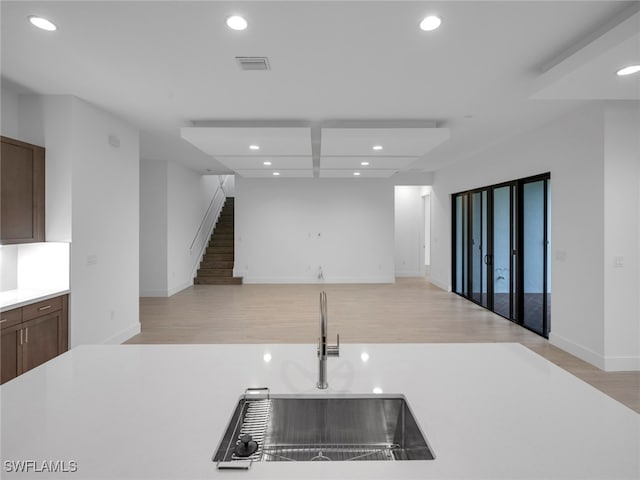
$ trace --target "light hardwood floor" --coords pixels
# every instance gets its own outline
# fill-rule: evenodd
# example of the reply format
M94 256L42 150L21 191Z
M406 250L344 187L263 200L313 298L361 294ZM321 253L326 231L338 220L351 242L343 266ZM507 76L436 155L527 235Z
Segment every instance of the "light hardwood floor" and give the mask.
M318 334L319 292L325 289L328 299L329 333L332 343L339 332L341 343L517 342L522 344L629 407L640 413L640 372L605 372L553 346L545 339L456 295L437 288L425 279L399 278L395 284L355 285L262 285L220 286L198 285L190 287L169 298L140 298L141 333L127 342L134 344L189 343L316 343Z

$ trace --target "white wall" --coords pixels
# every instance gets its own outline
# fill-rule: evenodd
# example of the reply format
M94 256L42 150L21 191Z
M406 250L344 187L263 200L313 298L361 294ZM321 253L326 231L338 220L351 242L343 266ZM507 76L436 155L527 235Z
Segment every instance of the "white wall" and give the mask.
M56 290L60 291L69 289L69 268L70 244L62 242L48 242L44 243L38 243L17 245L18 256L17 261L17 284L16 288L28 290Z
M425 220L423 191L425 187L417 186L395 186L395 222L395 276L400 277L415 277L424 276L425 272L424 251Z
M69 243L55 242L41 242L37 243L12 245L3 245L0 250L0 263L2 274L0 284L0 291L14 290L15 289L49 291L59 291L69 289Z
M431 256L431 186L423 186L421 195L424 200L424 214L425 218L424 225L425 229L424 240L424 261L426 269L430 272Z
M0 91L0 133L4 136L17 139L18 135L18 126L19 116L18 97L17 93L3 86Z
M167 242L167 256L168 292L169 296L193 284L193 273L194 265L200 262L199 252L191 252L190 247L216 190L220 185L218 175L203 175L189 169L177 163L168 162L167 226L168 235Z
M72 319L70 330L72 346L91 343L120 343L139 332L139 143L138 131L123 121L77 98L73 98L72 120L73 124L72 223L71 270L72 290L70 300ZM108 143L109 136L116 136L121 144L117 148Z
M46 221L45 236L47 241L70 242L72 237L72 182L74 134L73 127L73 97L57 95L53 96L29 95L19 95L19 139L34 144L46 147L45 176L46 181L45 188Z
M223 175L219 177L222 179L222 185L224 193L228 197L235 197L235 175Z
M640 292L640 258L638 252L640 247L638 197L640 193L640 104L620 103L608 104L605 114L604 200L605 208L604 243L604 266L605 284L604 301L606 370L640 369L640 310L638 306L638 299ZM616 265L616 260L621 261L622 265Z
M431 278L435 284L450 290L451 286L451 194L457 192L551 171L551 184L552 209L551 216L552 260L551 342L596 365L603 367L605 355L603 318L604 314L604 280L603 261L604 239L604 188L603 184L604 126L602 105L593 104L551 122L542 128L522 135L503 144L492 148L462 163L435 173L432 195L432 247Z
M236 217L235 232L236 246L235 275L244 277L245 283L319 283L318 274L321 267L326 283L394 283L394 196L392 183L380 180L278 179L249 179L238 177L236 181Z
M0 292L17 289L18 281L17 282L18 260L18 245L2 245L0 248Z
M140 296L146 297L167 296L167 200L168 182L167 177L168 171L167 162L141 159L140 166Z
M46 237L48 241L72 242L70 252L70 346L91 343L120 343L140 331L138 304L139 246L139 154L138 131L123 121L100 109L72 96L20 95L18 99L19 110L18 139L46 147ZM108 143L109 136L116 136L121 144L118 148Z
M140 227L140 296L168 297L193 284L193 269L200 261L200 251L190 251L191 245L214 195L220 184L219 175L203 175L187 168L178 163L152 160L142 160L140 172L140 206L141 210Z

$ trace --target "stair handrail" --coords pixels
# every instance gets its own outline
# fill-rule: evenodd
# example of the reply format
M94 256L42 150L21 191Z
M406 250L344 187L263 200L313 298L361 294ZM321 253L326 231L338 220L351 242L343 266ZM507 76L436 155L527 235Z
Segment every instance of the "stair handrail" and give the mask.
M226 196L221 181L214 193L207 209L193 239L189 248L190 255L194 258L194 249L196 254L192 267L192 278L194 277L200 263L203 254L208 242L207 241L220 215L223 206L225 202Z

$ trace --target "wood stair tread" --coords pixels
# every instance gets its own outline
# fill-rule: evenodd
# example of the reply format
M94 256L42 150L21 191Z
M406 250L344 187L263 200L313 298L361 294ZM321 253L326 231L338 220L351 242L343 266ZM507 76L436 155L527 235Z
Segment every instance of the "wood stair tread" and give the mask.
M235 245L234 226L235 213L233 197L227 197L213 231L210 237L198 269L196 277L194 279L194 284L207 285L241 285L243 280L242 277L234 277L233 273Z

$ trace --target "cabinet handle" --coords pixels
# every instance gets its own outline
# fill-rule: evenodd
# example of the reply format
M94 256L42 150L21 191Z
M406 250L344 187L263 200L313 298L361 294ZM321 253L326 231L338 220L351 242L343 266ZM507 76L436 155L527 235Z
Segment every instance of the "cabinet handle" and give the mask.
M0 319L0 324L8 321L8 319L2 319L1 321Z
M28 328L29 327L25 328L25 343L28 343Z
M52 305L45 305L47 306L43 306L38 309L40 311L46 310L52 307L50 306Z
M23 343L23 331L24 330L20 329L20 345L23 345L24 341Z

